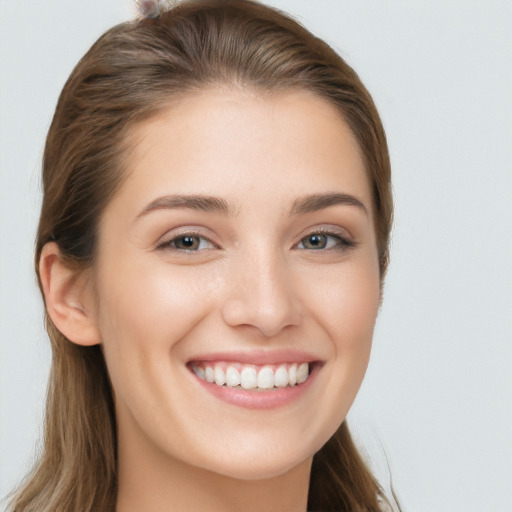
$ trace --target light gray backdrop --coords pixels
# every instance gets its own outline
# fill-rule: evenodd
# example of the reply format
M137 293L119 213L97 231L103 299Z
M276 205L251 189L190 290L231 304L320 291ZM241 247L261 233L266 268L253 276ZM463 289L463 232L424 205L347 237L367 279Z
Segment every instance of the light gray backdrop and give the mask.
M387 452L394 484L406 512L509 512L512 464L512 1L503 0L398 0L376 1L348 0L272 0L272 4L291 13L337 49L354 66L374 96L387 129L393 165L396 213L391 266L375 339L375 347L367 377L350 417L357 436L365 445L383 480L388 480L381 445ZM20 477L29 461L38 437L49 358L48 344L42 328L42 310L32 270L33 239L40 201L40 164L43 142L60 89L77 60L106 28L133 15L130 0L24 0L0 0L0 163L1 261L0 292L0 496L4 495Z

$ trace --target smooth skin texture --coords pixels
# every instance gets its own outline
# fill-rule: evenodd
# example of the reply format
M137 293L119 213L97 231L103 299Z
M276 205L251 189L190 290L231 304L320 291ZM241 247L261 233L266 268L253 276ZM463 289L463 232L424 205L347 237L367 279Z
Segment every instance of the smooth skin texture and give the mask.
M41 259L49 313L65 335L80 344L102 343L115 395L119 440L119 481L118 512L185 510L225 511L306 510L307 490L312 457L343 422L366 372L379 302L379 270L370 187L354 137L340 115L328 102L302 90L274 94L218 88L191 95L136 128L133 137L133 153L123 185L101 218L96 264L83 278L67 279L55 245L48 244ZM264 410L242 408L213 397L199 383L186 364L205 353L298 350L313 356L321 368L305 393L285 406Z

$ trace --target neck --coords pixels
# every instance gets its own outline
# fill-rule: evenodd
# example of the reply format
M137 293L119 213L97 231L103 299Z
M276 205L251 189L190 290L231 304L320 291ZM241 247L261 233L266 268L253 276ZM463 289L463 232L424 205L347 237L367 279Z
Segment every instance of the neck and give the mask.
M307 500L312 458L308 459L285 473L268 479L250 480L243 480L223 475L179 461L167 455L159 453L148 445L144 447L120 442L118 449L118 492L116 512L134 512L142 510L150 512L167 512L171 510L202 510L210 512L260 512L264 510L275 510L295 512L306 512Z

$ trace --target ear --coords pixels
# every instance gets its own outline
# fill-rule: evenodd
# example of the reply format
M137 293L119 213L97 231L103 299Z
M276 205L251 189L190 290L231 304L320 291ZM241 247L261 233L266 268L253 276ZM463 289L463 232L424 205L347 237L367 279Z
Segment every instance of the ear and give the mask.
M101 340L101 335L97 326L96 317L96 308L92 286L87 271L72 268L64 262L58 246L55 242L49 242L43 248L39 262L39 273L48 314L57 329L69 340L79 345L88 346L99 344Z

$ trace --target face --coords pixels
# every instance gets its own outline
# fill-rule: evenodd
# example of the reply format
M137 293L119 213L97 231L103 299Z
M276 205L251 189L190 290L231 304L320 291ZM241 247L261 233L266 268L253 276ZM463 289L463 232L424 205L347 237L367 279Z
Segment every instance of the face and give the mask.
M93 277L96 298L96 317L115 397L121 454L127 448L172 464L183 464L243 479L255 479L280 475L312 457L338 428L354 399L367 367L379 298L379 270L370 190L360 153L348 127L329 103L307 92L287 92L272 96L212 89L186 98L136 129L133 139L134 153L124 183L104 213L99 228L98 256Z

